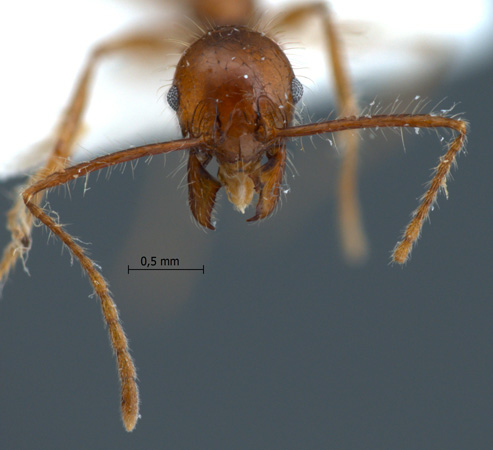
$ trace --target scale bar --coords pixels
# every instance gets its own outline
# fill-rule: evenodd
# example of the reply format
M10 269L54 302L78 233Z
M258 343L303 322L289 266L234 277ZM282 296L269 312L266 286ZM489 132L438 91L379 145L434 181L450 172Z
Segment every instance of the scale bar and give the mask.
M205 273L205 265L202 266L202 268L131 268L128 264L127 269L127 273L130 274L130 271L201 271L204 275Z

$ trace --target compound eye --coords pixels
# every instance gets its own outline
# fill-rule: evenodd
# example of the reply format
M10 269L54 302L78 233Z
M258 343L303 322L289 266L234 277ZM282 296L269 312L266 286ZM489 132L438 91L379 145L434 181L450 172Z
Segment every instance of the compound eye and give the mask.
M173 84L167 94L167 101L169 105L173 110L178 111L179 105L179 95L178 88L174 85Z
M296 104L300 101L303 95L303 86L300 81L296 78L293 78L291 85L293 102Z

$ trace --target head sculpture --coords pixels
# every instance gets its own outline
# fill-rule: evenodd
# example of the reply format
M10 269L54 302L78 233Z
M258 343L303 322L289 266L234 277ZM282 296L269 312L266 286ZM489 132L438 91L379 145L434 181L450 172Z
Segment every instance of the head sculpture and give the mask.
M242 213L252 201L254 194L258 194L256 213L249 221L265 218L272 212L278 201L286 160L285 139L274 139L273 130L288 127L292 122L295 104L300 100L303 90L302 85L295 77L290 63L278 44L263 34L246 28L226 26L218 28L207 33L188 48L179 61L172 86L168 94L168 103L177 112L184 137L202 137L204 145L190 150L188 165L189 202L192 213L198 222L205 227L212 229L211 217L218 189L224 187L231 202ZM216 178L205 169L212 158L216 158L219 168Z

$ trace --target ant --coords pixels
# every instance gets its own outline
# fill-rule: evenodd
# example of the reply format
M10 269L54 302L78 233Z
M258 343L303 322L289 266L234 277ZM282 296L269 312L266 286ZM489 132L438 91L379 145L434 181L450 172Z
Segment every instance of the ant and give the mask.
M340 186L342 237L348 255L356 259L364 256L366 243L360 222L356 193L357 136L350 130L380 127L448 128L457 133L436 168L429 186L402 237L393 251L393 261L402 264L407 260L439 191L443 190L447 195L446 179L466 139L467 124L463 120L433 115L392 114L388 115L359 116L357 105L350 88L338 37L327 6L321 3L300 6L281 15L279 23L290 24L309 15L321 16L324 24L340 107L340 119L292 126L295 106L302 98L304 88L295 76L290 63L278 44L265 33L248 27L242 19L253 12L253 1L235 2L234 10L219 7L220 15L207 7L218 2L197 2L198 17L210 16L216 24L207 28L199 38L186 49L177 65L172 85L167 96L169 106L176 112L183 135L182 139L124 150L68 167L68 162L87 102L90 83L97 63L109 55L120 51L163 50L163 41L155 34L127 35L102 44L94 49L82 73L59 128L55 147L45 166L35 174L8 215L8 224L12 237L0 264L0 276L4 282L17 259L25 257L31 245L31 231L35 218L41 222L66 245L82 266L100 300L104 319L108 327L112 347L116 355L121 387L121 409L124 426L129 431L133 430L139 417L139 399L135 368L117 310L106 283L97 267L84 250L65 230L54 213L47 212L41 205L45 191L102 169L144 157L180 151L189 151L187 172L190 210L197 222L205 228L214 229L211 217L219 189L224 187L230 201L238 211L244 212L257 194L256 212L249 222L269 217L278 202L285 168L287 139L326 133L342 132L345 154ZM207 171L207 166L214 157L218 164L217 178Z

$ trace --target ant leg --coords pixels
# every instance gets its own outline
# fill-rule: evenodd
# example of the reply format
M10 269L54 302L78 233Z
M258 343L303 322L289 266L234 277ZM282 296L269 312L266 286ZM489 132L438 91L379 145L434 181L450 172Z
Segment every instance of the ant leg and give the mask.
M343 252L347 262L354 264L361 263L366 259L368 252L368 244L362 221L357 191L357 177L359 138L356 133L348 131L341 133L340 146L343 150L343 155L338 186L338 206L339 230ZM326 3L315 3L295 7L280 17L279 24L292 24L299 21L304 20L310 16L322 16L324 31L329 53L329 64L332 68L338 105L338 117L350 117L359 115L359 108L351 84L348 70L346 64L344 50L337 28L332 19L331 11Z
M347 131L342 133L343 149L343 156L338 187L338 207L339 229L344 254L348 262L355 264L363 262L368 254L368 243L363 224L358 196L357 174L358 166L359 137L357 133ZM326 36L329 42L331 59L339 105L339 115L343 117L357 116L360 112L351 85L340 38L330 16L327 6L324 21Z
M306 136L310 135L369 128L386 127L447 128L454 131L458 134L449 145L446 153L440 159L439 163L435 169L428 189L422 197L420 204L413 213L412 218L405 230L402 238L395 246L392 257L394 262L402 264L406 262L409 257L413 246L419 237L424 222L428 216L430 210L435 201L440 190L444 190L447 197L446 182L458 154L463 148L465 143L468 124L463 120L446 117L429 115L419 115L398 114L394 115L377 115L370 117L352 117L276 130L275 137L281 138Z
M75 140L80 132L82 117L86 109L89 98L89 89L96 67L101 60L112 54L124 51L135 52L144 50L157 51L164 51L169 50L172 44L156 34L136 34L113 39L98 46L92 51L81 74L72 97L57 129L54 148L44 166L35 173L29 180L27 185L32 184L54 172L64 169L68 165L70 157L73 151ZM11 242L6 246L0 265L0 287L4 284L11 270L20 257L24 263L31 245L31 232L33 225L33 216L28 213L20 196L8 214L7 228L11 231ZM41 202L44 196L40 194L33 200L38 206Z
M40 192L52 188L106 167L143 157L191 148L202 143L201 139L183 139L164 143L154 144L127 150L100 157L54 173L28 187L22 194L22 199L32 216L38 219L66 245L74 256L78 258L83 269L87 274L94 289L100 299L103 316L108 328L111 344L117 358L119 376L121 381L121 410L123 422L127 431L132 431L139 417L139 401L138 388L136 382L136 369L129 351L127 339L120 321L116 305L111 297L108 285L94 263L85 253L83 248L64 230L62 226L39 206Z

